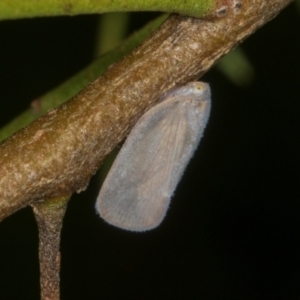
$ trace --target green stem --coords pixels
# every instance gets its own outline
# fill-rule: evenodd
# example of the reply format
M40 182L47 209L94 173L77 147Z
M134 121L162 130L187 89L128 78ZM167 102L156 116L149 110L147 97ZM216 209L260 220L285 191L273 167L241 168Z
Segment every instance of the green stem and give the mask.
M95 56L98 56L110 51L121 44L124 40L127 34L130 20L130 13L107 13L99 16L99 22L97 32L96 43L97 41L96 47Z
M74 15L83 14L89 14L113 12L140 11L152 11L173 12L196 17L202 17L210 14L214 9L217 2L227 2L227 0L191 0L187 1L177 0L116 0L113 1L109 0L88 0L84 1L72 0L25 0L0 0L0 19L11 19L44 16Z

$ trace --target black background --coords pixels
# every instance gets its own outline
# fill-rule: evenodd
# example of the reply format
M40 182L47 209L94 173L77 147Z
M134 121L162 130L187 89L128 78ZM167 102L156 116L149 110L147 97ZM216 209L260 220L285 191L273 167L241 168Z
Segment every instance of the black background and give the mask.
M259 30L241 45L256 72L253 83L247 87L237 87L215 68L208 72L202 79L210 83L212 91L212 110L211 117L200 146L188 167L178 187L165 220L159 228L145 233L131 233L113 227L107 224L96 215L94 205L99 189L99 179L94 176L88 190L72 197L65 217L62 238L61 299L300 299L300 239L299 235L300 191L299 175L300 131L300 22L299 13L292 4L275 19ZM6 21L0 22L0 128L27 108L32 100L53 88L84 67L93 60L97 15L60 18L40 18L29 20ZM0 225L0 299L39 299L38 241L36 224L30 208L25 208L6 219ZM131 30L138 28L155 15L132 13Z

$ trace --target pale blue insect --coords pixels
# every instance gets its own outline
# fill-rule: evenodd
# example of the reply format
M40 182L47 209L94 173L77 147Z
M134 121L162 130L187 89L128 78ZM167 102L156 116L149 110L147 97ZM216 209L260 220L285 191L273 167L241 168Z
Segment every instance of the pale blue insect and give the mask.
M159 103L143 115L133 128L118 155L100 191L96 204L96 208L102 218L111 224L124 229L135 231L145 231L157 227L164 218L177 185L202 136L210 114L211 98L209 85L202 82L191 82L180 88L171 91L162 96Z

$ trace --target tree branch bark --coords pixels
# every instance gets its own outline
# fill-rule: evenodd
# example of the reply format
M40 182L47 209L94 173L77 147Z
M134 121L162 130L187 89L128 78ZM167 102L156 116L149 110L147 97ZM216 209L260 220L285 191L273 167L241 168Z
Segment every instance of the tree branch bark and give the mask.
M91 176L95 173L104 158L119 142L123 140L139 117L165 92L172 87L181 85L188 81L197 79L213 66L216 61L264 24L276 16L292 0L256 0L226 1L225 17L217 20L203 20L173 15L139 47L119 62L111 66L105 74L90 84L78 94L62 106L54 109L0 144L0 220L23 207L41 200L69 195L75 191L79 192L85 189Z
M43 203L37 203L33 205L33 211L38 225L39 233L39 252L40 274L41 300L60 300L60 267L61 255L59 250L60 242L60 237L63 219L67 206L67 198L61 197L63 198L55 198Z

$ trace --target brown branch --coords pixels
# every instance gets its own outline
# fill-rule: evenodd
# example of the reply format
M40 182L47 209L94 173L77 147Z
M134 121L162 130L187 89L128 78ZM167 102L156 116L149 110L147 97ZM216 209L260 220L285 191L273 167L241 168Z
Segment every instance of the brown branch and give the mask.
M21 208L38 200L59 197L84 190L90 178L96 171L105 156L123 139L140 116L168 89L198 78L209 69L221 57L264 24L277 15L292 0L235 0L223 2L228 4L225 17L216 21L203 20L173 15L139 47L121 61L110 67L108 71L65 104L53 110L0 144L0 220Z
M40 274L41 298L43 300L56 300L60 299L60 288L59 290L60 280L59 272L60 270L60 253L59 249L60 243L60 237L63 219L66 209L68 196L65 197L57 198L40 203L32 204L35 217L38 225L39 233L39 252Z

